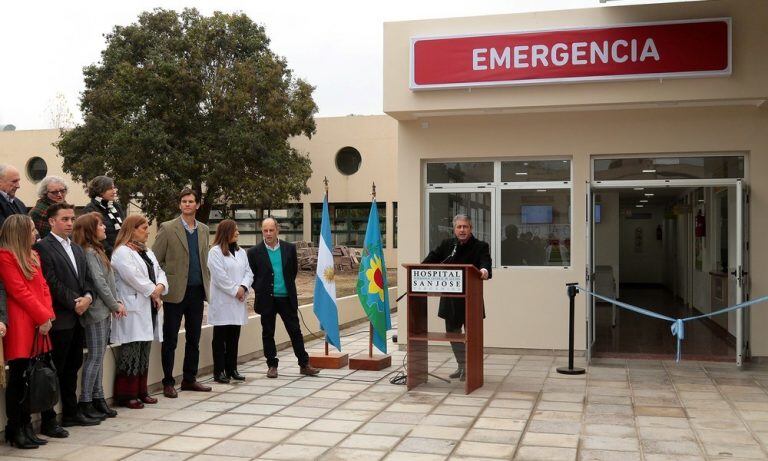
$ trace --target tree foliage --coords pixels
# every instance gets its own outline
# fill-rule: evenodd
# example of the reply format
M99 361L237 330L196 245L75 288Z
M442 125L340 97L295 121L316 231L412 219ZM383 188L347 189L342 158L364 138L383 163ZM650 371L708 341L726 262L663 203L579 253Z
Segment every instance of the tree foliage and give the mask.
M137 23L116 27L106 37L107 46L102 52L100 62L84 69L85 89L80 100L84 123L64 133L58 145L65 172L84 182L97 175L106 174L116 179L123 203L129 198L138 203L149 218L167 219L178 212L177 193L187 185L203 193L199 219L206 221L211 205L236 203L255 207L276 208L308 191L306 183L311 174L309 158L291 147L288 141L291 136L311 136L315 131L314 115L318 109L312 98L313 87L303 80L294 78L285 59L272 52L264 28L243 14L214 13L211 17L202 16L193 8L180 12L158 9L140 14Z

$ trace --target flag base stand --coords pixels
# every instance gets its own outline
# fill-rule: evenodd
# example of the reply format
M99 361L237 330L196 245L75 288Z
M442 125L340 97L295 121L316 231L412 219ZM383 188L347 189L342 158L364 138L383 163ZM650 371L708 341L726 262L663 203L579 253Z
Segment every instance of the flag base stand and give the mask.
M349 368L355 370L378 371L391 367L391 355L377 355L369 356L363 353L352 357L349 361Z
M338 353L330 352L326 354L310 354L310 358L309 362L312 367L322 369L340 369L346 367L349 362L349 354L345 353Z

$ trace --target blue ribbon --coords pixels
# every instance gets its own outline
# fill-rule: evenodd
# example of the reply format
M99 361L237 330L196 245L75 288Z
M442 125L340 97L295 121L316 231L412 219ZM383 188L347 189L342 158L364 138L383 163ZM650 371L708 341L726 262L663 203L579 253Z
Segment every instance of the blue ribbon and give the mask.
M757 304L768 301L768 295L757 299L744 302L712 312L691 317L683 318L672 318L659 313L597 294L580 286L576 286L577 290L589 294L594 297L630 311L665 321L671 322L671 332L676 340L676 362L680 362L682 350L682 342L685 336L685 322L705 318L711 317L745 308Z

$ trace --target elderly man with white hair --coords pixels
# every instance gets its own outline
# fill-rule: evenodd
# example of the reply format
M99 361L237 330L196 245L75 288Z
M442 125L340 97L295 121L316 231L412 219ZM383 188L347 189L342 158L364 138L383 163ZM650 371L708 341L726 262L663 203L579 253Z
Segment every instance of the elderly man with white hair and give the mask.
M20 187L20 174L18 169L10 165L0 164L0 227L7 217L16 214L27 214L27 208L22 201L15 196L16 192Z
M63 179L56 176L47 176L38 185L37 193L39 198L35 205L29 213L41 239L46 237L50 233L51 229L48 218L48 208L55 203L61 203L66 201L66 196L68 188Z

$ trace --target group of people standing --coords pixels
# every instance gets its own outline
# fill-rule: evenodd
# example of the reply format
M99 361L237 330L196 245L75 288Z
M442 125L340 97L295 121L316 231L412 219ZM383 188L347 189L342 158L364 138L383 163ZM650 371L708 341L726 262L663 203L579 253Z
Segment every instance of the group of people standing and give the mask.
M239 234L235 221L225 219L217 227L213 245L209 247L209 227L195 219L200 203L197 191L186 188L179 193L180 216L159 225L153 248L148 248L149 221L141 215L127 215L117 201L115 182L107 176L97 176L88 183L90 201L78 218L73 205L66 202L67 186L61 178L48 177L39 183L39 200L30 212L16 195L21 183L18 169L0 164L0 333L9 370L6 397L7 424L4 436L9 443L20 448L35 448L48 442L32 429L31 416L24 406L24 374L35 351L50 351L59 381L62 413L60 422L53 407L41 413L41 434L56 438L69 437L65 427L95 425L118 414L108 405L102 385L104 357L109 343L117 344L114 393L115 403L136 410L158 402L147 389L150 351L153 340L162 341L163 394L170 399L178 397L173 370L178 335L183 318L186 336L181 391L209 392L212 388L197 381L200 342L205 299L209 300L208 319L213 326L214 380L221 383L246 380L237 370L238 344L241 326L247 322L246 296L250 288L256 291L256 311L262 314L262 336L269 377L278 377L274 335L276 314L280 315L289 333L303 375L316 375L318 370L310 366L298 321L295 279L297 270L295 246L278 240L278 222L268 217L262 224L264 242L246 252L237 245ZM79 399L77 395L77 374L83 368ZM84 363L84 346L88 352Z

